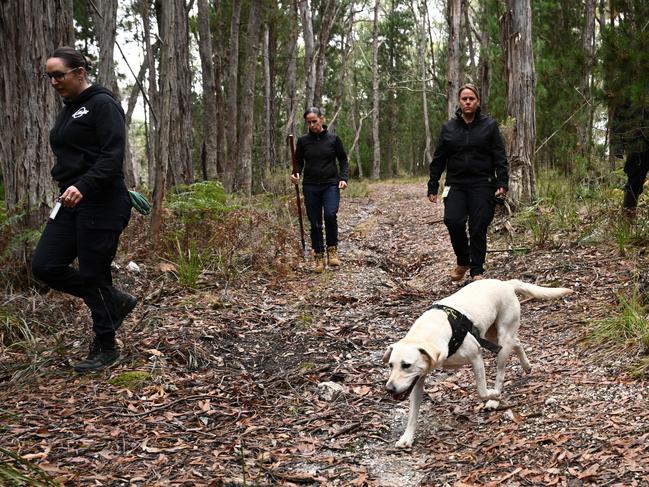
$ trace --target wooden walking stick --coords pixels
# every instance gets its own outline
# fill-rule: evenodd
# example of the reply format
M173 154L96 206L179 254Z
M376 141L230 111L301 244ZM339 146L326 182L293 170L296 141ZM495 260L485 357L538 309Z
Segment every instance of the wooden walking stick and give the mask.
M300 227L301 243L303 254L305 260L307 256L307 253L303 220L301 200L299 188L299 184L295 184L296 200L299 222ZM295 149L294 136L291 134L287 136L287 141L290 151L291 155L292 169L292 175L296 175L298 174L296 157L295 153Z

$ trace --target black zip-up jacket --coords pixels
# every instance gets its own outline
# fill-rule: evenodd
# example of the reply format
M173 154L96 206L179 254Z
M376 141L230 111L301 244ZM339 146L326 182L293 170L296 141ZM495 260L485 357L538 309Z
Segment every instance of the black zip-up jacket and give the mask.
M303 184L322 184L337 183L342 180L347 182L349 175L349 167L347 155L339 137L327 131L327 127L323 125L323 130L318 134L309 133L299 138L296 145L296 158L298 173L302 175ZM336 164L336 159L340 167L340 172Z
M504 142L496 121L492 118L480 113L479 107L472 122L467 124L462 117L462 113L460 109L456 112L456 117L445 123L442 128L434 155L430 165L430 178L428 184L428 195L438 193L441 174L446 170L446 185L451 186L455 185L464 187L487 186L500 187L508 189L508 166Z
M56 163L50 172L62 191L73 184L79 190L85 199L92 199L104 189L123 186L123 164L126 136L124 110L108 89L97 85L93 85L84 90L75 100L67 100L57 117L55 124L50 133L50 144L56 157Z

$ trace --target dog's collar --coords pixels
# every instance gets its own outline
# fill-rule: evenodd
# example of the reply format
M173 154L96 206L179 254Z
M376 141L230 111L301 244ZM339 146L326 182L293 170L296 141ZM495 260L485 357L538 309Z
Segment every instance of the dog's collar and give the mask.
M478 342L480 346L496 354L499 352L502 347L485 339L480 337L480 333L471 320L459 311L455 309L445 305L435 303L432 306L433 309L440 309L446 313L452 330L452 335L449 341L447 358L453 355L459 349L468 333L471 333Z

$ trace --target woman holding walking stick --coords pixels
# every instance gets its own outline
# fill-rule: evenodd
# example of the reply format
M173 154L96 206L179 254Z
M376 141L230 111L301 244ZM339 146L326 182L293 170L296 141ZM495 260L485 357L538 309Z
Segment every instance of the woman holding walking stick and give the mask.
M337 251L338 237L337 215L340 199L340 190L346 188L349 175L349 166L347 156L340 138L328 132L322 112L318 107L310 107L303 114L308 127L308 133L298 139L296 146L297 174L291 174L291 182L297 185L302 178L304 200L310 225L311 244L315 255L315 273L324 272L325 264L324 254L326 242L323 238L323 219L326 238L327 262L330 267L340 266L340 262Z

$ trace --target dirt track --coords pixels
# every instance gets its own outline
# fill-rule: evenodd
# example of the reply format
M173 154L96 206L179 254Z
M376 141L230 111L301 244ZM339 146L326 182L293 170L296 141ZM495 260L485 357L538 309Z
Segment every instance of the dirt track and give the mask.
M342 269L314 276L305 264L279 278L251 280L244 287L225 291L215 288L185 295L161 293L138 307L124 348L128 358L111 371L89 378L77 378L61 363L52 363L39 383L20 390L10 386L0 389L4 427L0 445L29 456L45 470L72 485L170 485L358 485L402 487L424 485L649 485L649 388L646 381L632 381L621 371L624 363L599 360L576 343L590 316L601 314L628 277L629 262L620 261L612 251L569 246L515 256L506 251L488 254L488 277L517 278L541 284L573 287L578 293L558 302L524 302L521 336L534 371L525 376L514 357L509 364L501 408L496 411L481 410L470 368L432 374L428 380L414 448L403 451L392 447L406 426L407 402L397 404L383 393L386 371L380 361L386 346L399 338L432 302L456 290L446 275L453 262L440 208L426 202L421 184L384 184L375 186L369 197L343 200L340 212ZM109 379L130 370L152 371L153 381L132 390L107 383ZM342 390L333 398L327 398L325 382L336 382ZM504 239L491 238L491 250L505 249ZM487 360L488 380L493 381L493 361Z

